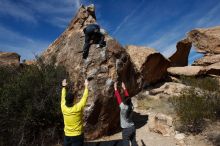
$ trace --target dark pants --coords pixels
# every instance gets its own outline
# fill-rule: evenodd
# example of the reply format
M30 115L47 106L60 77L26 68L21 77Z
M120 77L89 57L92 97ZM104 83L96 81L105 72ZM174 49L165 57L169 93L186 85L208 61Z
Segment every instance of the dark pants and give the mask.
M85 41L83 49L83 59L86 59L87 58L89 53L89 49L91 45L90 41L93 40L93 43L91 44L98 44L102 47L103 46L105 46L104 35L100 34L102 33L96 32L98 33L85 33Z
M131 145L134 146L139 146L137 145L136 136L136 130L134 126L133 126L129 128L123 128L122 133L123 142L123 146L130 146L130 143L129 143L131 140Z
M64 136L64 146L83 146L84 142L84 136L82 135L78 135L80 136Z

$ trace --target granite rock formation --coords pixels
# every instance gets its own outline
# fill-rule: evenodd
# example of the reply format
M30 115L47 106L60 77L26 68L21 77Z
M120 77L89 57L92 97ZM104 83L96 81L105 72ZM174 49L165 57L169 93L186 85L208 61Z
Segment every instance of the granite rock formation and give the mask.
M176 46L177 49L175 53L170 57L169 58L171 62L171 66L176 67L180 67L189 65L188 64L188 59L189 55L192 45L192 44L188 39L184 39L184 40L179 41Z
M20 65L20 55L16 54L18 53L4 52L0 52L0 66L3 67L19 67Z
M87 64L82 59L82 50L84 43L84 35L83 30L87 25L92 23L96 23L95 10L94 5L87 6L89 7L82 6L63 34L50 45L41 56L46 63L55 62L55 65L61 65L65 66L70 76L71 81L74 82L74 87L73 89L78 98L82 96L83 89L83 85L85 78L90 78L90 89L89 96L86 109L85 110L85 134L86 138L90 139L94 139L101 136L109 134L116 131L120 127L119 120L119 109L114 96L114 92L113 85L114 81L124 81L127 86L130 96L137 94L141 89L142 84L142 80L139 73L135 69L134 65L131 61L129 55L121 45L114 39L107 34L105 36L106 46L102 48L96 48L96 45L91 45L89 55L87 59Z
M130 45L126 47L126 51L127 51L131 58L131 61L134 63L137 70L142 76L143 85L149 85L157 82L165 78L167 74L167 68L170 67L170 61L167 59L161 54L154 49L150 48L137 46Z
M187 38L191 41L197 51L203 53L214 53L212 54L220 53L220 26L216 26L218 27L214 27L205 29L195 29L191 31L187 34Z

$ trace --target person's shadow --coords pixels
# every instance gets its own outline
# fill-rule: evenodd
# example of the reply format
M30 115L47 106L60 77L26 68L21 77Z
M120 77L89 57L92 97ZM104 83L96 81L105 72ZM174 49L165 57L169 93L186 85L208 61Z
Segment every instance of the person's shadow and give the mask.
M133 113L133 119L136 129L138 129L142 127L147 123L148 119L148 115L141 115L140 113L134 112Z
M111 141L107 141L93 142L87 142L83 145L86 146L123 146L123 144L122 140L113 140ZM146 145L141 138L141 143L142 145L140 146L146 146Z
M142 139L141 140L142 146L146 146L146 145Z
M87 142L83 145L86 146L123 146L122 140L110 140L112 141L107 141L93 142Z
M123 146L123 144L122 140L113 140L111 141L107 141L93 142L88 142L83 145L85 146ZM143 141L142 139L141 141L142 145L140 146L146 146L146 145Z

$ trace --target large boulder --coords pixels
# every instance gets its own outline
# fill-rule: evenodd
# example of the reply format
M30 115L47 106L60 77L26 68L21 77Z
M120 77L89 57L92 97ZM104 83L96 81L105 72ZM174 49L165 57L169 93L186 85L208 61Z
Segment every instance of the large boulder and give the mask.
M196 29L191 31L187 34L187 38L191 41L193 45L198 52L207 53L220 53L220 26L216 26L218 27L214 27L205 29Z
M160 86L161 87L155 88L149 91L149 95L156 95L162 97L162 96L171 97L176 96L180 96L182 91L187 88L189 87L181 83L170 82L166 82L164 83Z
M191 64L194 66L206 66L220 62L220 54L212 55L214 54L206 54L204 57L200 58L193 62L195 63Z
M215 63L206 67L204 67L204 71L205 70L207 74L216 75L218 75L219 77L220 73L220 62L216 63Z
M148 126L150 131L158 133L163 135L164 136L169 136L174 135L174 131L173 118L171 116L160 113L149 113L148 118Z
M57 39L43 52L42 57L46 63L50 63L54 62L56 66L57 65L63 65L67 70L70 76L70 80L74 82L74 86L73 90L79 98L81 97L84 89L83 83L85 78L90 78L89 96L87 106L84 111L85 113L85 137L88 139L94 139L101 136L110 134L118 129L120 125L119 122L119 109L116 102L114 95L113 83L117 80L124 81L127 86L130 95L132 96L138 93L141 89L141 79L139 79L140 75L136 71L134 66L124 48L113 38L106 34L105 39L106 43L106 47L102 48L96 48L96 45L91 45L89 55L87 59L87 63L83 62L82 57L82 50L84 43L84 35L83 30L87 24L94 23L96 22L95 9L93 5L88 7L82 6L63 34Z
M194 76L211 75L220 75L220 62L218 63L217 63L207 66L193 66L177 67L171 67L167 69L167 70L170 75L179 76Z
M18 53L8 52L0 52L0 66L3 67L19 67L20 65L20 55L16 54Z
M183 67L171 67L167 69L168 73L175 76L196 76L203 75L205 74L204 67L200 66L187 66Z
M161 54L154 49L145 47L129 45L130 46L126 46L126 50L130 56L131 57L131 61L134 63L137 70L142 76L143 80L143 84L148 85L154 83L155 83L166 77L167 73L167 68L170 67L170 61L167 59Z
M176 46L177 49L175 53L169 58L171 62L171 66L176 67L180 67L189 65L188 64L188 58L192 45L192 44L188 39L184 39L184 40L179 41Z

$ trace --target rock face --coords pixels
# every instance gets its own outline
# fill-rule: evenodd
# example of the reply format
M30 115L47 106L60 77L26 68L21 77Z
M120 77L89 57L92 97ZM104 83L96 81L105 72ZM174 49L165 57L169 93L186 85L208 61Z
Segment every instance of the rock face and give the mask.
M151 48L149 48L143 47L130 45L126 47L126 50L130 56L133 63L135 64L136 68L143 78L143 84L150 84L155 83L160 80L164 78L167 74L167 69L170 65L170 62L162 55Z
M173 75L182 76L180 75L187 76L193 76L204 75L205 73L206 72L202 70L205 69L201 66L187 66L185 67L171 67L167 69L169 70L167 70L169 74Z
M194 66L178 67L171 67L167 69L168 73L175 76L175 75L178 76L194 76L209 75L207 74L214 75L220 75L220 63L216 63L208 66L203 67L205 66Z
M195 66L206 66L216 63L220 62L220 54L213 55L209 54L208 54L203 57L195 61L192 65Z
M187 86L181 83L165 82L167 83L165 83L161 86L159 88L155 88L149 91L149 95L157 95L164 94L168 97L171 96L169 97L175 96L179 96L184 89L188 87Z
M206 67L205 68L207 74L218 75L220 75L220 62L216 63L215 63Z
M192 45L192 44L188 39L184 39L184 40L179 41L176 46L177 50L173 55L169 58L171 62L171 66L176 67L180 67L189 65L188 64L188 58Z
M0 52L0 66L6 67L4 66L11 67L19 67L20 65L20 55L19 55L16 53L4 52Z
M29 65L27 66L32 65L36 64L36 61L35 60L23 60L25 61L21 63L24 65Z
M168 69L168 73L172 75L195 76L211 74L214 75L220 75L219 71L220 55L219 56L220 50L220 26L204 29L195 29L189 32L187 35L186 39L183 40L177 43L177 51L169 58L171 62L172 67ZM186 66L188 63L188 56L192 45L194 46L197 51L197 52L206 54L201 58L193 62L192 66Z
M83 30L87 24L94 23L96 22L95 14L95 10L94 6L89 6L87 7L81 6L76 16L71 22L63 34L51 44L48 48L42 55L43 60L47 63L50 63L54 61L56 65L60 64L66 67L67 71L69 72L70 78L74 83L74 92L76 93L77 97L81 97L84 88L83 86L84 80L86 77L90 79L89 96L87 104L87 108L85 110L85 137L88 139L92 139L115 132L115 130L119 128L119 109L115 99L114 94L113 84L115 80L124 81L127 86L130 96L132 96L139 92L141 88L141 82L140 75L136 71L134 65L130 60L130 58L123 47L115 40L108 35L105 35L106 47L102 48L96 48L96 45L91 45L87 64L83 63L82 58L82 50L84 43L84 37Z
M187 37L192 43L195 47L198 52L207 53L220 53L220 26L215 27L206 29L197 29L193 30L188 33Z
M150 114L149 115L148 124L149 130L163 135L164 136L172 136L170 135L174 134L174 130L173 121L172 117L169 116L161 113L154 114L156 113L152 113Z

